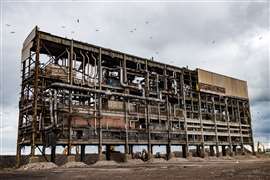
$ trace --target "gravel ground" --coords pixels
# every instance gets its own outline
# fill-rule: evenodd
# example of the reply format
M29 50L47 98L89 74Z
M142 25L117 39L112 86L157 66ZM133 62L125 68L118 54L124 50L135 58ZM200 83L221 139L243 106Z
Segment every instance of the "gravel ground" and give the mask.
M116 162L103 162L98 164L101 166L90 166L86 168L56 168L38 171L20 171L14 170L4 171L0 171L0 179L7 180L13 179L18 180L43 180L58 179L56 180L83 179L91 179L108 180L112 179L123 180L135 180L139 179L150 180L166 179L168 180L175 179L194 180L203 179L217 180L215 179L228 180L234 179L239 180L270 180L270 159L249 159L247 160L241 160L237 161L233 160L228 160L196 162L186 161L187 162L167 163L146 163L130 166L125 166L123 162L120 167L119 164L113 165ZM104 163L104 166L100 165ZM108 166L109 164L113 166Z

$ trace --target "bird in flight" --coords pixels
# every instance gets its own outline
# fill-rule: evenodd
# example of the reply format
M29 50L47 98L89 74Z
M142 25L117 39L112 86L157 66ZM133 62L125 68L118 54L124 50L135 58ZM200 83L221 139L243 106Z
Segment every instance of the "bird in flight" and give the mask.
M15 32L13 31L9 32L12 34L15 34Z
M133 30L130 30L130 33L133 33Z
M8 27L12 26L10 24L6 24L7 28Z
M77 23L79 23L79 19L77 19Z
M259 39L260 40L264 37L260 36Z
M61 28L66 28L66 26L61 26Z
M94 30L97 32L100 30L98 29Z

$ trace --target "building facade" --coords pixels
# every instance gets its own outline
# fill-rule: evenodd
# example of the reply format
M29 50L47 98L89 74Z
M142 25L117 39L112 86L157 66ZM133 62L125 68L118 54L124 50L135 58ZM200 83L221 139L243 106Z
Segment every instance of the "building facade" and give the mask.
M17 145L17 160L20 161L21 149L25 146L31 146L31 156L35 155L36 148L41 146L43 150L49 146L51 150L51 160L55 161L55 149L59 146L65 146L67 150L67 155L71 155L71 147L80 146L82 160L85 153L85 146L92 145L98 146L98 154L102 159L102 146L124 145L127 157L131 154L133 145L147 145L147 152L151 158L153 145L166 145L168 158L170 158L172 145L180 145L183 157L189 156L189 146L196 146L201 157L205 156L205 149L209 149L211 154L218 155L228 149L231 154L235 153L237 148L244 151L244 146L249 145L254 151L251 123L250 107L248 97L247 82L200 69L191 70L157 62L150 59L142 58L105 48L57 36L41 31L36 27L29 35L24 42L22 52L22 73L21 95L19 105L18 138Z

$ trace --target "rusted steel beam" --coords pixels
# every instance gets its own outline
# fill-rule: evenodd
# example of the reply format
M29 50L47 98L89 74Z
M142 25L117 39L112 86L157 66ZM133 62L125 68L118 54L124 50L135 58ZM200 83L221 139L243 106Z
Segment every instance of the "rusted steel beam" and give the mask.
M37 129L36 130L37 122L37 108L38 94L40 90L38 83L39 83L39 67L40 61L39 63L40 49L40 36L38 32L37 31L36 38L36 52L35 61L34 78L34 90L33 94L34 98L33 103L33 115L32 130L32 134L31 151L31 156L34 156L35 154L35 150L36 146L35 144Z

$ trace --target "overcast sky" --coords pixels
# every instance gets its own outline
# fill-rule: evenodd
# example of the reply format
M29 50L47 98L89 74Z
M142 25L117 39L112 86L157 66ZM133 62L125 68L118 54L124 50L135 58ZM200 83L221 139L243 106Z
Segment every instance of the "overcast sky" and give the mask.
M269 44L270 40L269 23L269 5L268 1L255 2L210 2L157 2L153 1L149 2L96 2L88 3L75 1L71 2L44 2L35 1L27 2L1 0L1 59L0 63L1 85L0 89L1 120L0 128L1 134L1 154L7 154L16 153L16 141L20 84L20 60L22 43L34 26L38 25L42 31L46 31L54 34L102 46L147 58L153 57L157 61L176 65L181 67L187 66L191 69L200 68L239 78L248 82L254 132L254 137L266 143L270 141L270 103Z

